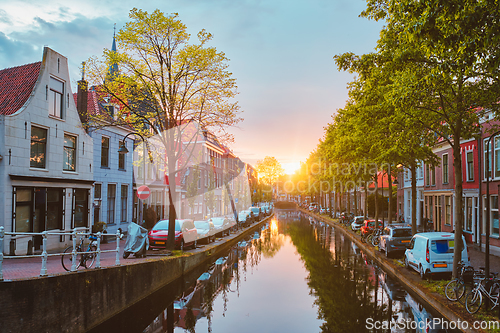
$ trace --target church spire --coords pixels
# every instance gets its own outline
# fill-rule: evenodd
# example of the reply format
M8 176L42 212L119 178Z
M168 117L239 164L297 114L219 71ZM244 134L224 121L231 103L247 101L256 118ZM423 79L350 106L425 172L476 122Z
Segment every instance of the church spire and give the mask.
M118 64L115 62L113 62L110 66L108 70L107 80L113 80L113 78L119 74L118 71ZM114 25L114 31L112 45L111 51L114 52L116 52L117 51L116 46L115 35L116 37L116 22Z

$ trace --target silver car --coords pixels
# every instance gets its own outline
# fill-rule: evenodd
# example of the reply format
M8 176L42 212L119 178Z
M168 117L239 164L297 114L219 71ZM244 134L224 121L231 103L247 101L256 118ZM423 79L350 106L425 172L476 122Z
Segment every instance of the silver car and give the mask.
M364 216L356 216L355 215L354 220L351 224L351 229L354 231L358 231L364 224L364 220L365 220Z

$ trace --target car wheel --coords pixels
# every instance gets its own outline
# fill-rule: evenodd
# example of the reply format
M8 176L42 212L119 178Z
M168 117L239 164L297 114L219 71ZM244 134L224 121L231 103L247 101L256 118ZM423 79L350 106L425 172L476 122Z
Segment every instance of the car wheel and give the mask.
M405 254L404 260L405 268L408 269L410 268L409 264L408 259Z
M427 275L424 270L422 266L420 266L420 275L421 279L426 279L427 277Z
M183 251L184 251L184 241L182 238L180 245L180 250Z
M195 240L193 245L192 246L193 249L196 249L197 247L197 240Z

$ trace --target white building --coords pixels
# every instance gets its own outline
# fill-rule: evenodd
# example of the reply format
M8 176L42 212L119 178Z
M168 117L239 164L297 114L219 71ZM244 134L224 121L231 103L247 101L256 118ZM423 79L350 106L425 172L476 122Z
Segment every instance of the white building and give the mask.
M5 226L5 231L28 232L40 232L46 230L70 230L75 227L90 227L91 223L90 213L93 178L93 147L92 140L82 128L71 90L67 58L45 46L42 61L0 71L0 203L0 226ZM6 238L3 251L7 253L23 254L41 248L41 236L18 236ZM63 247L69 243L69 237L54 235L49 238L49 246L55 248Z

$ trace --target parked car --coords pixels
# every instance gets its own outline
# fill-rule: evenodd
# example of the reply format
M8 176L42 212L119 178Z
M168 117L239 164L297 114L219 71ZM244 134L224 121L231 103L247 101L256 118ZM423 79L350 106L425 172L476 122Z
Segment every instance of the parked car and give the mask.
M315 203L311 203L308 208L308 210L312 212L316 212L318 209L318 205Z
M231 227L229 219L225 217L214 217L209 220L214 223L215 229L215 233L217 237L222 237L230 234L230 229Z
M453 233L443 232L429 232L425 233L416 233L413 237L408 248L405 252L404 260L406 268L411 268L419 272L422 279L426 278L427 276L439 273L452 273L454 252L455 243ZM461 260L467 265L469 265L469 258L466 243L463 234L462 237L463 249L461 253Z
M364 236L365 236L371 233L375 228L375 222L377 222L373 219L369 220L365 220L363 225L361 226L360 230L360 234ZM379 219L378 224L378 228L381 229L383 228L383 223Z
M181 250L183 250L187 247L191 246L195 248L197 244L197 230L192 219L179 219L175 221L175 246ZM161 249L166 247L168 232L169 220L160 220L155 225L148 233L150 248L155 249Z
M351 224L351 229L354 231L358 231L364 224L364 216L356 216L355 215L354 220Z
M238 221L241 225L246 226L250 225L253 221L252 212L249 210L242 210L244 211L240 211L238 215Z
M403 253L407 248L410 244L412 237L412 231L410 226L404 225L392 224L385 227L380 238L379 247L379 251L384 251L386 256L389 257L393 253Z
M319 210L319 213L322 214L326 214L327 212L326 208L321 207Z
M260 207L256 207L252 206L253 207L249 207L249 210L251 210L253 214L255 221L260 221L263 217L263 215L261 211Z
M197 230L197 241L200 242L205 241L207 244L211 242L215 241L216 236L215 235L216 230L214 225L212 221L207 221L204 220L200 221L194 221L195 226Z

